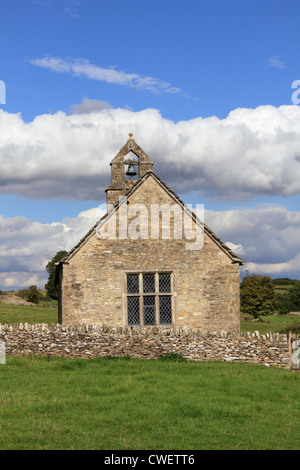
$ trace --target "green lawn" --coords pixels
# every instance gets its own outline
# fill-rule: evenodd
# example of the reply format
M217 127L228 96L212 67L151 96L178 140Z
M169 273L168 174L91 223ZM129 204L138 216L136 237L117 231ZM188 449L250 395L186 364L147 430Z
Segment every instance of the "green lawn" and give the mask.
M280 369L240 363L226 364L218 362L173 362L127 359L71 359L36 357L7 357L7 365L0 365L0 449L79 449L130 450L143 449L147 450L240 449L300 449L299 419L300 415L299 386L300 382L299 373ZM5 305L0 304L0 323L57 323L57 309L37 306L32 307ZM263 317L264 322L241 321L242 331L278 332L288 324L300 322L300 317L284 315Z
M0 449L77 449L132 450L251 449L300 449L300 433L299 429L300 409L299 393L300 379L299 374L291 371L248 364L227 364L216 362L168 362L160 360L110 359L103 358L80 360L34 357L30 358L7 357L7 365L0 366Z

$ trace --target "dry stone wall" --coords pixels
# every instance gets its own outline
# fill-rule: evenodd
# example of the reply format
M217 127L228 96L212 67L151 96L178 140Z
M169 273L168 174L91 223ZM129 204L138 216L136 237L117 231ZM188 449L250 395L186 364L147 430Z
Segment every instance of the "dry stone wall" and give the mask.
M205 361L245 362L285 368L289 368L289 352L288 339L286 335L269 333L262 335L255 333L234 334L223 331L210 334L195 330L172 328L150 327L113 327L105 325L75 325L71 326L42 324L36 325L27 324L11 325L0 325L0 341L4 342L7 356L14 355L43 355L76 358L129 356L133 358L155 359L162 355L173 353L180 354L189 360Z

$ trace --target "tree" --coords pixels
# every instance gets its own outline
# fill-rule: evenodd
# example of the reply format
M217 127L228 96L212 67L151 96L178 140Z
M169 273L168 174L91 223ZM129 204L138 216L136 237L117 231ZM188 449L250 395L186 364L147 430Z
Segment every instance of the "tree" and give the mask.
M279 313L282 314L286 314L292 311L300 311L300 280L292 280L290 279L287 285L288 288L281 292L276 295Z
M253 275L244 278L241 283L241 310L242 312L251 314L256 319L263 315L273 314L277 308L275 291L272 279L267 276Z
M23 289L19 291L18 295L22 298L28 302L34 303L37 304L43 297L43 296L34 284L26 289Z
M49 297L56 300L58 299L58 287L56 279L56 263L57 263L68 254L67 251L59 251L52 259L47 265L46 268L47 271L49 276L48 281L45 286L45 288L47 292L48 297Z
M277 293L276 296L277 305L279 313L282 314L286 314L290 312L291 311L289 305L288 299L288 295L286 294L281 293Z
M282 313L288 313L292 311L300 311L300 284L295 284L294 286L289 289L285 297L284 308L285 311L282 311Z
M291 288L288 292L287 297L288 297L288 301L290 304L290 310L293 311L300 311L300 285L298 284L297 284Z

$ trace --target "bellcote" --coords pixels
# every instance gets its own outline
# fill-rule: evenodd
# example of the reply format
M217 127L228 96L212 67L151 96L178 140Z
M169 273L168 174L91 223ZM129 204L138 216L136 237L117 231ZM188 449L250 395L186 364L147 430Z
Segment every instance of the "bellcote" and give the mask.
M119 196L125 195L137 181L139 179L146 173L151 170L154 163L150 158L135 141L131 132L129 138L125 144L111 162L111 183L106 190L107 198L107 204L115 205L119 200ZM131 179L126 176L126 171L129 164L134 165L137 175Z

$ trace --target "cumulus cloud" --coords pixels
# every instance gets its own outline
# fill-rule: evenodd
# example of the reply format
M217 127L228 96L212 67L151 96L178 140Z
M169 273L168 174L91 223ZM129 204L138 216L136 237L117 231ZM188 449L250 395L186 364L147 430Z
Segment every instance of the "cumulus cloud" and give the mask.
M56 222L49 224L36 222L23 217L5 218L0 215L0 289L10 290L17 289L31 285L37 285L43 288L47 279L47 274L45 270L47 264L58 251L63 250L69 251L90 229L105 213L105 208L100 206L99 208L93 208L89 210L80 212L76 218L65 218L60 222Z
M85 98L80 105L74 105L71 115L62 112L38 116L31 122L25 123L20 114L10 114L0 109L0 193L5 194L20 194L27 197L89 199L103 201L105 197L104 189L110 184L110 163L132 131L136 140L155 162L154 171L177 193L196 191L224 199L241 200L257 195L291 195L300 193L300 106L262 106L255 109L235 109L224 120L214 117L175 122L163 118L157 109L147 109L137 112L127 109L113 109L108 103ZM300 213L289 211L281 207L258 208L219 212L205 211L206 222L224 242L246 261L250 272L279 276L300 276ZM12 289L35 284L43 287L47 278L44 267L58 250L70 250L104 213L104 208L81 212L78 216L49 224L38 223L22 217L6 218L0 216L0 288Z
M44 288L44 286L47 280L46 272L40 273L41 272L36 273L20 272L0 272L0 285L1 289L7 291L14 290L18 290L22 288L26 288L32 285L36 285L40 288Z
M205 212L205 223L237 254L243 258L250 273L262 274L278 277L296 277L300 275L300 212L293 212L280 207L271 207L267 208L255 208L240 210L232 210L220 212L210 210ZM0 289L7 290L36 285L42 288L47 280L46 265L58 251L65 250L70 251L80 240L105 213L106 209L103 204L98 207L80 212L77 217L63 219L62 221L50 224L35 222L23 217L7 218L0 216Z
M193 119L176 123L162 117L158 110L148 109L137 112L126 109L113 109L108 106L92 111L90 101L83 101L78 113L69 115L62 112L37 116L32 122L25 123L20 114L10 114L0 109L0 194L20 194L27 197L88 199L104 200L104 189L110 184L110 162L128 138L128 132L133 132L137 142L155 162L154 171L178 193L197 191L228 200L244 200L255 195L291 195L300 193L300 106L261 106L255 109L234 109L224 120L214 117ZM85 106L87 112L81 113Z
M281 207L269 207L267 208L255 208L240 210L233 210L220 212L212 211L205 211L205 221L229 247L242 257L247 264L247 268L253 273L280 276L284 274L295 275L299 276L300 272L300 212L289 211Z
M113 67L106 68L97 66L84 59L65 59L58 57L46 56L46 57L28 60L29 63L33 65L51 70L52 72L65 73L69 74L75 77L82 77L105 82L110 84L114 84L149 91L156 94L159 93L176 93L180 92L180 89L172 86L167 82L151 76L145 76L135 73L128 73Z

